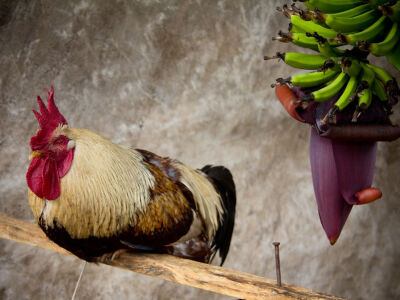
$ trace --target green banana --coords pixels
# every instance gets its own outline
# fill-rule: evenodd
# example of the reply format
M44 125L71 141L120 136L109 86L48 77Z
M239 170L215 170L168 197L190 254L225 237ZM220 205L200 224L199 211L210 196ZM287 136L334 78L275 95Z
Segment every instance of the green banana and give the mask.
M265 60L274 59L278 58L283 60L287 64L293 67L303 69L311 70L315 70L321 68L324 64L327 58L325 56L316 54L306 54L302 53L290 52L283 53L277 52L275 56L270 57L266 56L264 58Z
M368 64L366 65L371 68L375 73L376 79L375 81L379 80L382 84L383 85L383 89L387 97L389 97L390 101L394 103L397 103L397 98L400 94L400 91L396 80L384 69L374 65ZM378 86L375 90L379 92L379 88Z
M292 36L292 40L293 44L294 44L301 47L308 48L313 50L318 51L318 43L314 40L316 39L308 37L305 33L293 33Z
M342 71L346 73L350 76L357 76L360 72L362 68L361 65L358 60L354 59L350 59L346 57L339 62L342 66Z
M334 58L339 56L339 53L335 52L333 47L331 47L327 41L326 39L325 42L318 42L318 51L325 56L330 58ZM336 61L337 61L337 59L333 59Z
M360 15L352 17L339 17L332 15L328 15L325 22L328 26L337 31L343 33L347 33L360 31L374 23L376 19L380 14L378 11L373 9L366 12Z
M361 82L365 81L368 85L368 87L371 87L375 78L375 72L365 64L366 63L361 62L362 71Z
M295 25L292 24L294 23L290 23L289 26L289 32L292 33L305 33L305 31L301 28Z
M368 51L376 56L382 56L386 55L391 52L391 51L399 40L400 38L400 29L398 23L393 23L391 28L390 30L383 41L376 43L372 43L362 42L358 45L360 49L364 51Z
M357 85L357 76L351 76L347 83L346 87L341 95L337 101L336 101L335 105L341 112L351 101L351 97L354 93L356 89Z
M328 16L344 18L348 18L357 16L362 14L366 12L371 9L371 6L368 4L362 4L364 5L360 5L347 10L341 11L337 13L331 14L323 14L325 21Z
M321 11L325 13L335 13L350 9L362 4L363 4L363 1L359 0L334 0L336 1L330 0L309 0L308 2L310 3L312 7L316 8Z
M297 74L290 77L286 80L290 82L294 85L303 88L317 86L327 82L331 80L339 73L339 69L335 68L332 69L330 68L324 72L320 71L319 71L308 73Z
M310 37L308 36L304 33L287 33L279 32L279 36L276 36L271 39L276 40L283 42L291 42L296 45L305 48L311 49L315 51L318 51L318 43L314 37ZM329 43L331 47L336 47L340 46L340 44L336 42L332 42L334 43Z
M387 5L383 5L379 6L380 11L381 10L383 14L388 16L393 22L400 22L400 3L398 0L396 3L391 6Z
M367 88L363 90L358 94L359 99L358 101L358 105L361 109L365 111L370 105L372 101L372 93L371 88Z
M316 8L314 6L307 1L303 3L305 4L304 5L310 10L314 10Z
M314 91L310 94L309 94L305 96L300 100L307 101L313 100L317 102L322 102L328 100L337 94L342 88L346 83L348 80L348 75L342 71L331 83L318 90Z
M375 74L375 75L379 80L383 82L385 86L390 82L394 80L394 78L384 69L375 65L370 64L366 64L366 66L373 70Z
M379 79L375 79L372 86L372 93L376 95L381 101L387 101L388 99L388 97L385 91L384 85L383 84Z
M372 69L366 66L366 64L362 62L360 62L360 64L362 68L362 73L361 77L360 82L356 90L356 95L358 98L358 107L356 107L356 111L354 113L352 121L356 122L360 114L359 108L365 111L370 106L372 99L372 92L371 88L375 79L375 74Z
M386 58L399 72L400 70L400 40L396 43L398 44L394 47L390 53L386 54Z
M306 33L307 37L314 37L318 44L318 51L323 55L329 58L332 58L335 62L339 62L338 61L337 57L341 56L345 54L345 50L340 49L336 49L333 47L331 45L326 38L322 37L317 33L310 34L312 33Z
M348 34L349 35L338 34L336 40L345 44L345 43L354 45L358 42L365 41L369 42L373 42L385 29L388 18L385 16L381 16L378 20L368 27L362 31L354 33Z
M300 16L296 15L291 15L291 21L293 25L297 27L306 32L312 33L316 32L320 35L326 38L333 38L337 36L339 34L335 30L324 27L312 21L307 21L302 19Z
M368 2L372 7L377 8L382 5L386 4L387 3L394 2L391 0L366 0L366 2Z

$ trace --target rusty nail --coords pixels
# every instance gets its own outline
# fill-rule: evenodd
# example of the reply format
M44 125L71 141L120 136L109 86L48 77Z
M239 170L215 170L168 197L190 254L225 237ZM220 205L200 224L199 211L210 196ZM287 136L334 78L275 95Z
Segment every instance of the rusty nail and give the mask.
M281 281L280 261L279 252L279 247L280 243L278 242L273 242L273 244L275 248L275 256L276 268L276 272L277 282L278 286L282 286Z

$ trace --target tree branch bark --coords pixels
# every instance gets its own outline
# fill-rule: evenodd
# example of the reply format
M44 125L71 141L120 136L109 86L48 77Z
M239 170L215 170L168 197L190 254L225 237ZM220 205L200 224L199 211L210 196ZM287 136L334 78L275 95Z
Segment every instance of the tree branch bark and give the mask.
M124 253L117 258L105 264L174 282L210 291L221 294L245 299L343 299L337 297L313 291L292 285L284 284L280 287L276 284L276 281L253 275L237 271L180 258L169 255L155 254ZM2 216L0 216L0 238L6 239L53 251L64 254L72 254L49 240L37 225L29 222Z

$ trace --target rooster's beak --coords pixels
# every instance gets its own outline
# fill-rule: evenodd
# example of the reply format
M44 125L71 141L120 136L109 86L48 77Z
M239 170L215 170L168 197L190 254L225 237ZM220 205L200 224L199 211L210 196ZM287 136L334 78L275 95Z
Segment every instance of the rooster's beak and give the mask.
M35 158L45 153L45 151L41 150L37 150L32 152L31 152L29 156L29 159L30 161Z

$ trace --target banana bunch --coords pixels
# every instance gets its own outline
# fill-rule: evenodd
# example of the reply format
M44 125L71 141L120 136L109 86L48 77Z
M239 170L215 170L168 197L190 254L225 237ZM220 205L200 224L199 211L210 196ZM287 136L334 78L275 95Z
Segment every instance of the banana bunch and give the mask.
M291 31L300 33L309 32L311 33L316 32L333 42L343 45L351 45L376 56L386 56L389 62L400 71L400 1L396 0L296 0L304 3L307 8L305 10L298 8L294 5L290 7L286 6L278 9L291 19Z
M276 58L293 67L312 71L308 73L297 74L285 79L280 78L276 79L279 84L289 84L300 88L307 93L298 100L303 106L312 101L319 103L337 97L336 101L322 122L335 123L335 115L348 107L354 109L352 122L356 122L361 114L367 111L373 101L381 101L380 105L385 108L387 114L391 114L391 106L397 103L397 99L400 94L396 80L385 70L368 62L367 57L370 53L376 56L385 56L391 64L400 71L400 1L378 0L299 0L304 3L307 9L298 8L294 3L290 6L286 5L277 9L290 19L289 29L287 33L281 31L272 39L284 42L291 42L301 47L311 49L320 53L308 54L289 52L263 57L267 60ZM347 45L346 50L342 49L341 45Z
M390 141L400 138L400 127L392 124L389 117L400 93L396 80L384 69L373 64L367 59L369 54L386 57L391 64L400 71L400 0L297 0L304 4L306 8L296 6L297 3L277 9L291 20L287 32L280 31L273 39L282 42L290 42L300 47L314 50L308 53L280 52L273 56L264 56L265 60L278 59L295 68L309 70L304 73L298 73L286 78L278 78L275 87L275 94L290 116L298 121L312 125L310 141L310 159L314 191L321 223L332 246L337 240L353 206L368 203L378 199L383 195L380 190L371 186L375 166L377 141Z

